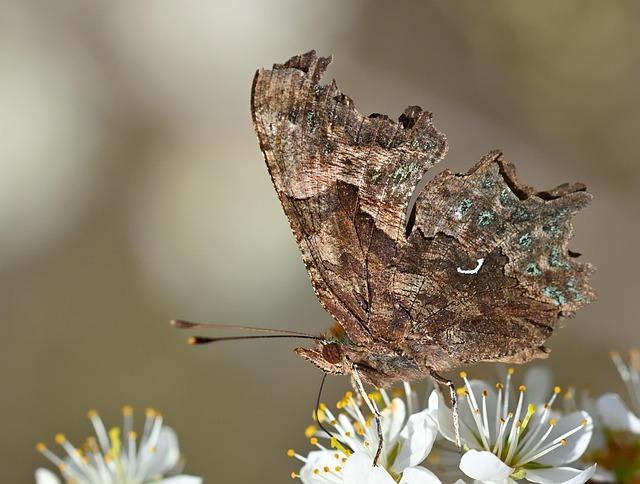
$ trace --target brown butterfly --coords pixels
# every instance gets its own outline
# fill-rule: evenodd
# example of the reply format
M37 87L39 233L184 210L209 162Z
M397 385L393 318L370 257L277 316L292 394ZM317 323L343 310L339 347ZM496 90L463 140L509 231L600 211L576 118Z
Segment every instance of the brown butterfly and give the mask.
M408 204L420 180L447 153L447 138L434 127L431 114L416 106L408 107L396 122L382 114L362 115L355 109L353 101L339 90L335 82L320 84L320 79L331 59L317 56L313 50L267 70L258 69L253 82L251 108L255 129L275 188L291 226L318 299L336 322L327 333L315 338L314 346L296 348L296 352L328 374L351 374L363 396L362 380L378 386L433 377L438 381L452 385L437 373L475 362L488 361L519 363L548 356L544 343L551 335L559 319L572 315L575 310L596 297L587 280L594 267L577 261L579 255L567 249L572 230L571 216L591 201L583 183L563 184L551 190L538 191L517 181L514 168L498 150L488 153L464 175L444 171L428 182L409 211ZM375 403L366 400L376 415ZM201 338L202 343L220 339Z

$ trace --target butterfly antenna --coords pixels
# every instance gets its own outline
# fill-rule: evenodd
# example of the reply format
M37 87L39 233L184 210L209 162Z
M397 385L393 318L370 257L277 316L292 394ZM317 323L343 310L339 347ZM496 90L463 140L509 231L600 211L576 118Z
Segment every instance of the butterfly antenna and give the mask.
M317 398L316 403L314 414L315 419L321 429L329 436L331 440L336 439L334 440L339 441L330 431L323 426L320 417L319 419L319 414L321 402L321 397L323 389L327 375L328 374L324 372ZM350 446L346 444L341 442L344 447L353 453L353 451Z
M246 340L253 339L261 339L284 338L297 338L318 340L322 338L316 336L306 335L274 334L276 335L256 335L240 336L218 337L190 336L187 341L190 345L200 345L217 342L224 341Z
M176 328L181 329L211 329L234 330L270 333L280 335L287 335L317 339L321 339L323 338L306 333L289 330L284 330L269 328L264 328L230 324L193 322L182 320L173 320L169 323Z

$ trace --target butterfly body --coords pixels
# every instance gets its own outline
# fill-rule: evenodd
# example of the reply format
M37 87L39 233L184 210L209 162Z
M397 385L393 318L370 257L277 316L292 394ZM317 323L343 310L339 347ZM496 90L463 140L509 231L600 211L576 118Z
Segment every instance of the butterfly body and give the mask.
M577 260L577 254L568 250L572 215L587 204L591 198L582 184L566 184L542 193L518 182L512 165L497 150L486 155L465 174L441 173L426 184L407 216L409 201L423 175L447 154L447 138L434 127L431 114L414 105L406 109L397 122L379 113L366 117L357 112L350 98L339 91L335 83L320 84L320 78L330 60L310 52L255 74L252 95L252 114L258 138L277 193L288 218L318 299L338 325L312 348L296 348L297 353L328 373L349 374L356 366L366 381L383 386L400 380L409 381L478 361L522 362L547 355L543 343L551 335L559 318L568 316L595 296L587 281L593 267Z

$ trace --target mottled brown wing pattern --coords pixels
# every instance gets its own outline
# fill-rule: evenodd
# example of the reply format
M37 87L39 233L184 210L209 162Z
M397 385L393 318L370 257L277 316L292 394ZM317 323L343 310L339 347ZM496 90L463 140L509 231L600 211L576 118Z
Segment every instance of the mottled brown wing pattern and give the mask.
M357 345L373 344L397 353L402 361L415 361L421 371L450 369L462 363L485 360L525 361L541 354L540 346L550 336L559 317L568 316L595 296L587 281L593 267L579 262L567 246L572 231L570 217L591 200L581 184L565 185L541 193L518 182L512 166L496 151L481 159L467 174L455 175L445 171L431 180L420 194L408 222L405 215L410 198L422 176L447 153L446 138L433 127L431 114L410 106L396 123L383 115L362 116L356 110L351 99L339 91L335 82L322 86L319 79L331 60L310 52L255 74L252 95L252 114L261 147L276 190L288 218L319 300ZM387 360L389 378L395 363Z
M385 272L395 257L396 241L404 237L406 207L416 185L425 172L446 154L446 138L433 127L430 114L416 107L408 108L397 123L382 115L363 116L356 111L351 100L339 91L335 83L320 85L318 80L330 61L311 52L294 58L269 70L259 70L254 79L252 95L252 110L255 127L274 185L291 225L316 292L323 306L344 326L352 340L363 343L382 331L372 319L373 315L391 315L392 311Z
M581 184L563 185L551 191L539 192L518 183L512 166L504 160L500 152L492 152L481 160L466 175L455 175L446 171L432 180L421 193L416 203L414 226L400 259L394 285L400 308L411 322L408 336L410 341L431 340L460 362L509 358L520 354L523 360L529 359L551 334L558 317L567 316L595 297L587 279L593 269L591 265L578 262L576 255L568 250L568 242L572 232L570 217L592 199ZM460 273L478 265L478 259L485 259L476 274Z

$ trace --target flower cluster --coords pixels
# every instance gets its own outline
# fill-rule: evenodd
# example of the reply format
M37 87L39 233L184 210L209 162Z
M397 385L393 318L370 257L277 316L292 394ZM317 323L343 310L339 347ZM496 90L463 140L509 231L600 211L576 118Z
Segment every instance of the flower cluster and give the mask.
M407 383L402 391L388 392L380 390L370 395L382 409L383 451L377 467L372 466L378 440L373 417L363 410L365 406L349 392L338 402L335 414L325 405L321 405L317 424L306 429L306 436L316 449L307 454L289 450L288 455L303 462L301 469L290 476L307 484L332 483L361 484L427 484L443 482L510 483L525 481L547 484L563 483L580 484L588 481L633 482L634 472L626 461L626 475L611 462L618 433L637 436L640 432L640 353L631 353L628 363L614 353L614 361L630 391L632 410L616 394L605 394L596 401L585 397L579 406L575 402L575 392L571 389L562 395L561 388L552 385L550 371L541 367L532 367L525 374L521 384L515 384L513 369L509 369L501 380L493 386L484 381L469 379L465 372L460 372L463 384L458 390L459 433L462 446L457 448L453 414L445 396L433 389L424 405L418 405L416 394ZM640 463L639 441L636 437L634 458Z
M127 405L123 407L123 428L113 427L108 430L96 410L89 410L88 416L94 428L95 436L89 437L81 448L77 448L62 434L55 435L55 441L67 455L61 458L49 449L44 443L38 443L36 449L58 467L65 482L77 484L141 484L145 483L198 484L202 483L202 478L180 474L182 463L176 434L172 429L164 425L162 415L152 409L147 409L142 434L139 440L133 428L133 408ZM60 484L60 480L54 473L44 468L36 470L36 484Z
M385 484L404 483L440 483L439 479L425 467L418 466L428 455L437 436L437 427L431 411L427 409L414 413L416 397L407 384L405 399L390 395L383 389L369 396L382 404L382 433L385 446L377 467L372 466L378 444L378 436L372 416L365 416L351 392L347 392L337 405L340 414L334 415L326 405L321 405L318 414L319 425L326 425L330 434L314 425L307 428L305 434L317 449L304 456L290 449L287 454L300 460L304 463L299 473L292 473L292 478L300 478L304 484L345 482L362 484L371 483ZM329 441L329 449L320 441Z

